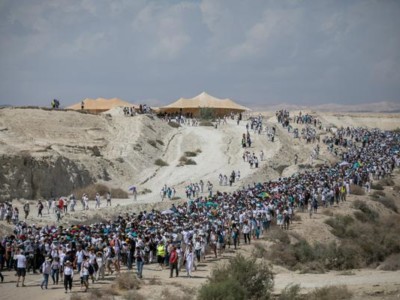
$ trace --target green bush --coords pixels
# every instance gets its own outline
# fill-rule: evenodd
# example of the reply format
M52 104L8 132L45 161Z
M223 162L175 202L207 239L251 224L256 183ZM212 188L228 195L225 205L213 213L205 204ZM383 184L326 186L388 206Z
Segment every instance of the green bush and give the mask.
M273 275L271 271L264 261L259 262L254 258L246 258L240 254L229 260L228 264L221 266L217 266L212 272L208 282L200 288L198 300L220 299L269 299L273 286Z
M170 165L169 164L161 159L156 159L155 161L155 165L162 167L166 166Z

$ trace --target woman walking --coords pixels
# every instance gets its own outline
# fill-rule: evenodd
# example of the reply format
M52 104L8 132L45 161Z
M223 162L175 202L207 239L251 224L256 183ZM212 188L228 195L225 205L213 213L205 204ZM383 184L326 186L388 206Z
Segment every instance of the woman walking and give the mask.
M64 282L65 292L66 294L69 288L70 293L72 288L73 276L74 272L73 269L72 264L68 259L65 263L64 268Z

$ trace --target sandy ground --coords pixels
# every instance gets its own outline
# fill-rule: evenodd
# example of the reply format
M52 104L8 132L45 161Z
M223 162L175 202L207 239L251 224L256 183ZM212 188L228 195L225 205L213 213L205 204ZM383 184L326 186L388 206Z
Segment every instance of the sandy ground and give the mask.
M279 127L274 143L267 141L265 136L253 135L254 143L250 151L258 155L262 149L266 158L260 165L260 169L250 169L248 163L242 160L241 136L245 131L244 121L238 127L233 120L217 129L210 127L182 127L178 129L171 128L161 121L154 121L145 116L134 118L127 118L115 116L110 120L103 116L87 116L83 120L81 115L71 112L61 112L63 125L57 125L57 119L53 120L55 128L48 131L42 121L54 118L53 112L29 111L36 119L28 129L16 111L6 112L2 110L0 121L0 152L32 150L33 155L41 155L42 151L52 145L51 152L69 156L86 162L91 170L96 171L96 164L79 152L72 152L64 144L71 144L76 146L89 145L97 145L102 147L102 152L107 159L112 160L120 157L124 158L124 164L117 165L114 170L110 170L113 179L109 184L125 188L132 184L138 184L139 191L148 188L153 192L138 196L137 202L132 199L113 199L112 209L103 207L96 211L92 201L90 211L82 211L79 203L76 212L67 214L61 222L65 225L95 219L106 219L118 214L155 208L162 210L170 207L172 201L160 202L159 191L164 184L176 187L178 196L184 198L184 187L186 183L210 180L214 185L214 190L231 191L256 181L272 179L298 172L299 168L293 165L294 154L299 153L299 164L308 162L309 153L314 145L307 145L303 142L295 140ZM324 274L300 274L288 271L280 267L275 267L276 276L275 285L277 293L290 283L299 283L304 291L327 285L347 284L359 295L364 297L384 294L389 291L400 289L400 272L387 272L375 270L353 270L354 275L345 276L337 272L331 272ZM145 286L139 291L149 299L160 299L161 291L167 287L171 289L181 289L180 286L197 288L205 282L214 264L223 262L235 253L231 252L215 261L208 258L206 262L201 264L193 279L182 278L169 280L167 271L157 271L155 265L144 266ZM16 288L14 272L5 272L5 283L0 284L0 299L23 299L28 294L31 300L42 299L70 299L63 292L62 287L50 285L49 291L42 291L39 286L41 275L28 275L26 288ZM380 127L384 129L400 128L400 118L380 115L353 115L320 113L321 120L335 125ZM330 234L328 226L323 223L324 215L319 215L311 220L305 217L300 221L295 223L291 230L308 237L310 241L328 241L335 238ZM218 186L218 177L220 173L229 175L232 170L240 170L242 179L232 187ZM45 212L43 218L36 218L36 209L32 200L31 213L28 219L28 223L45 224L55 222L55 216ZM194 158L196 165L177 167L180 158L185 151L194 151L198 149L202 150L200 154ZM335 160L321 144L321 159L314 163ZM108 288L115 276L107 276L106 280L96 283L93 288ZM150 138L163 140L165 146L155 149L145 141ZM170 165L166 167L156 167L153 162L155 158L161 158ZM267 125L276 125L276 119L271 112L267 118ZM240 252L250 256L252 251L249 246L243 246ZM148 278L155 278L161 281L155 286L148 284ZM138 153L130 150L139 143L144 149ZM21 206L27 200L14 200L13 205ZM65 135L61 136L56 131L63 127ZM315 234L313 228L320 226L320 234ZM80 294L77 282L73 292ZM85 134L75 134L82 129ZM334 208L337 211L348 208ZM173 200L177 203L186 200ZM279 171L280 165L285 167Z

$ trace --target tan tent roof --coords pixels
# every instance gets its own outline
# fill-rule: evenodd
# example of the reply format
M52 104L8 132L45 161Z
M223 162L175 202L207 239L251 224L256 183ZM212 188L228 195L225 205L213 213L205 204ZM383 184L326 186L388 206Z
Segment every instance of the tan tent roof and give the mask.
M229 99L221 99L214 97L204 92L193 98L185 99L187 98L181 98L174 102L166 106L160 108L161 110L166 109L171 109L200 108L205 107L236 110L246 111L251 109L240 105Z
M87 110L108 110L117 107L138 107L138 106L120 99L118 98L104 99L106 98L99 98L95 99L87 98L83 100L84 104L84 109ZM76 110L81 110L81 102L80 102L66 108Z

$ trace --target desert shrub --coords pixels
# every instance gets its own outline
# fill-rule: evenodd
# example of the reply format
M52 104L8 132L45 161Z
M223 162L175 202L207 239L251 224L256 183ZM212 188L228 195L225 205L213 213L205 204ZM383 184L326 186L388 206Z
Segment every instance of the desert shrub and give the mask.
M398 213L398 209L393 199L386 197L382 197L377 199L374 198L373 200L378 202L385 206L387 208L397 213Z
M185 154L186 157L196 157L198 153L196 152L190 151L186 151Z
M351 299L353 295L351 291L350 292L346 286L327 286L329 287L324 287L315 289L312 293L308 294L308 299L313 300L342 300Z
M149 285L160 285L162 284L159 278L153 277L149 279L148 282Z
M72 295L71 293L70 300L86 300L86 297L84 297L81 295L74 293Z
M172 200L178 200L182 198L178 196L177 196L175 196L170 199Z
M333 216L334 214L332 210L328 208L329 209L324 209L322 212L323 215L329 216Z
M155 165L162 167L166 166L170 165L169 164L161 159L156 159L155 161Z
M147 188L146 187L143 191L139 192L139 194L144 195L152 192L153 191Z
M128 192L125 191L120 188L112 188L111 190L111 194L113 198L124 199L130 198L128 196Z
M255 242L253 245L254 247L252 253L254 257L259 258L265 258L266 256L266 252L267 252L265 247L260 243L259 242Z
M380 190L380 191L384 190L384 187L379 183L373 183L372 185L371 183L371 188L375 190Z
M121 290L136 290L140 288L140 282L133 273L129 272L125 273L121 273L115 280L115 283L117 287Z
M161 145L164 146L164 142L161 140L157 139L156 142Z
M157 148L157 142L154 140L147 140L147 143L156 148Z
M205 126L212 127L215 125L210 121L201 121L200 123L199 121L199 126Z
M397 192L400 192L400 186L396 185L394 187L393 185L393 190Z
M283 172L287 167L290 167L287 165L279 165L279 166L275 168L275 172L276 170L281 176Z
M380 184L384 186L394 186L395 184L395 183L391 178L387 177L382 179L379 181L379 185Z
M167 123L169 124L168 125L174 128L178 128L181 127L180 124L176 123L178 122L171 121Z
M379 190L375 190L371 195L372 198L377 198L382 197L386 195L385 192Z
M325 221L325 223L332 227L333 228L332 233L336 236L341 238L346 237L347 229L348 226L354 222L354 219L350 216L338 215Z
M269 299L273 286L273 275L271 271L264 261L257 262L255 258L246 258L240 254L229 260L228 264L222 266L218 266L212 271L211 276L208 282L200 288L198 300L219 299Z
M272 227L272 229L266 232L266 239L275 242L279 242L285 244L289 244L290 242L289 236L287 232L277 227Z
M378 217L379 219L379 214L375 211L369 207L365 201L357 200L356 199L353 203L353 208L358 209L362 212L361 213L359 212L354 213L357 219L363 222L371 221L375 221Z
M393 254L386 258L385 261L380 264L379 268L380 270L391 271L395 271L400 270L400 253L396 253L398 254Z
M123 296L123 299L126 300L144 300L147 298L145 297L137 291L135 290L131 290L133 291L130 291Z
M180 166L185 165L195 165L197 164L194 160L190 159L185 156L182 156L179 160L180 163L179 164Z
M365 195L365 192L363 188L357 185L352 184L350 187L350 190L351 194L358 195Z
M114 299L113 295L114 296L118 295L118 292L111 288L109 289L102 290L98 289L91 289L89 294L88 295L87 300L95 300L99 299L104 300L110 300Z
M298 300L302 299L302 298L299 293L300 291L300 285L296 284L292 285L291 283L290 285L288 285L282 290L281 294L278 298L278 300Z
M72 194L73 193L77 199L81 199L84 193L85 193L88 195L89 199L94 199L96 195L96 193L98 193L102 196L103 196L109 191L110 191L108 187L102 184L91 184L91 185L81 188L73 190Z
M197 153L201 153L202 151L200 148L196 149L195 153L196 152Z

